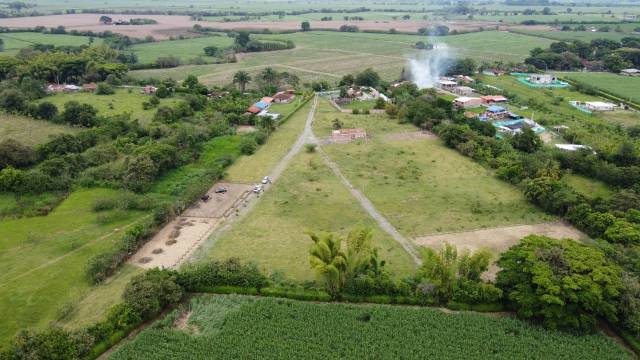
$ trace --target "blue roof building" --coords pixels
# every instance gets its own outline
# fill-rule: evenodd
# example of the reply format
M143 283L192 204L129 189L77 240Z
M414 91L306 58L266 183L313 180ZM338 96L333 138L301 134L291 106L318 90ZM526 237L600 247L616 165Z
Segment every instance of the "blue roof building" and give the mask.
M262 101L260 101L256 103L253 105L261 109L265 109L271 105L267 103Z
M505 112L506 110L505 108L501 106L492 105L487 108L488 113L489 112L492 113L496 113Z

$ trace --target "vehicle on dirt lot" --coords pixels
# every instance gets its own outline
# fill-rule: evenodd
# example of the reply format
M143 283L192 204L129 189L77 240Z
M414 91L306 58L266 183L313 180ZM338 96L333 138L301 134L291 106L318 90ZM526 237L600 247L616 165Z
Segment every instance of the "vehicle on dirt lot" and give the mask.
M268 177L270 176L265 176L262 180L262 184L266 184L271 182L270 178Z
M256 193L260 193L262 190L262 186L260 185L255 185L253 189L253 192Z
M215 193L225 193L229 190L227 188L221 187L223 188L219 188L215 189Z
M201 197L200 199L205 202L209 200L210 199L210 195L206 194L202 196Z

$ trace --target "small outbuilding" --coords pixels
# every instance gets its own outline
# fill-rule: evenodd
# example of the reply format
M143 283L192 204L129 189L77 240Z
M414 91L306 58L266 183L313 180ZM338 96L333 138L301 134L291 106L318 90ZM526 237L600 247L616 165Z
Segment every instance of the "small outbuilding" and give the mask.
M295 97L295 94L292 92L277 92L273 97L273 102L276 103L287 103L291 102Z
M483 104L490 105L498 103L505 103L509 101L506 97L499 95L487 95L485 96L481 96L482 102Z
M614 104L600 101L593 101L591 102L585 102L585 104L586 108L592 111L612 111L616 108Z
M94 92L97 88L97 84L92 82L92 83L83 84L82 87L83 91L90 92Z
M629 68L631 69L624 69L620 71L621 76L622 75L629 76L640 76L640 70L633 68Z
M529 76L529 82L533 84L543 84L543 85L556 83L558 80L556 77L551 74L533 74Z
M156 93L158 89L157 87L150 85L146 85L143 89L143 93L148 95L152 95Z
M468 96L473 94L474 89L470 87L466 86L457 86L453 89L453 93L463 96Z

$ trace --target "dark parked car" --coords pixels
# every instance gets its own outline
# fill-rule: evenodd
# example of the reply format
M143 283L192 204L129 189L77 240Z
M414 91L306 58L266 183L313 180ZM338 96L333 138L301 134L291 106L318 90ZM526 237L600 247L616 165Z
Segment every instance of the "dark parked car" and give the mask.
M227 188L226 188L222 187L224 188L219 188L215 189L215 193L226 193L228 191Z

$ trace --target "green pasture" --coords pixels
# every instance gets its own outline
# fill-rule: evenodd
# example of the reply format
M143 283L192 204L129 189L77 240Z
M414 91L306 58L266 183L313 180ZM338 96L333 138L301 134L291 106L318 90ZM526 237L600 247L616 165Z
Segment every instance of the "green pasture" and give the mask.
M290 359L319 359L324 358L357 359L369 358L392 359L419 358L450 359L602 359L612 360L633 358L622 346L602 333L579 335L550 330L509 317L490 316L469 312L449 314L437 309L368 304L364 305L333 303L321 303L232 295L204 295L193 297L189 302L190 316L182 329L173 325L180 313L175 311L116 350L109 358L116 360L153 358L158 359L188 358L193 359L248 359L267 358Z
M389 268L399 274L407 275L413 268L413 263L408 253L386 233L382 232L351 195L348 190L323 162L318 153L302 153L297 155L284 173L262 197L250 213L218 238L208 239L213 245L208 252L208 256L218 259L238 257L244 261L257 263L261 269L268 273L278 271L295 280L314 280L314 274L309 264L308 253L312 240L305 234L306 230L336 232L344 235L355 226L365 226L374 229L374 243L380 250L380 256L387 261Z
M233 45L233 39L222 33L217 33L216 36L210 36L193 38L178 40L167 40L155 42L132 45L131 50L138 56L138 62L143 64L154 63L157 58L171 56L177 57L185 64L195 58L201 57L203 61L208 62L212 58L205 55L203 49L208 46L215 46L221 51Z
M37 44L44 44L58 46L73 46L90 45L90 38L86 36L78 36L62 34L46 34L34 32L18 32L14 33L0 33L0 37L4 42L4 50L0 54L6 54L15 55L20 49ZM102 42L102 38L93 38L93 44L98 44Z
M138 212L120 212L114 221L100 220L99 215L91 210L97 198L113 196L117 191L104 189L75 190L55 209L46 216L15 219L0 220L0 309L7 309L0 318L0 346L4 345L19 329L44 327L59 316L59 310L65 305L74 301L91 287L85 278L84 272L87 261L91 256L111 248L118 240L126 228L144 216Z
M99 115L109 116L125 114L129 114L132 120L138 119L143 123L147 123L152 120L157 108L153 108L144 110L142 104L150 99L151 96L143 94L141 88L134 88L126 89L118 88L113 95L98 95L92 92L66 93L60 93L48 96L38 102L48 101L54 104L58 107L59 112L64 111L64 104L70 101L75 101L91 105L98 110ZM160 99L160 106L165 105L170 106L179 101L176 97L175 98Z
M614 191L606 184L604 182L586 177L581 175L569 173L564 175L561 181L568 185L576 191L586 197L591 199L600 198L606 199L613 195Z
M560 41L565 41L580 40L585 42L589 42L595 39L605 39L619 41L623 38L631 36L634 37L639 35L634 35L628 32L614 32L612 28L612 31L608 32L577 31L556 31L558 30L550 31L531 31L519 30L518 33L525 33L534 36L539 36Z
M46 142L52 135L64 133L71 133L78 130L65 125L54 124L50 122L42 120L37 120L28 117L0 112L0 141L7 139L14 139L24 144L34 146Z
M624 99L629 99L637 103L640 103L640 77L635 77L623 76L611 73L601 72L603 73L583 72L568 72L566 73L559 73L560 75L569 79L587 84L595 87Z

